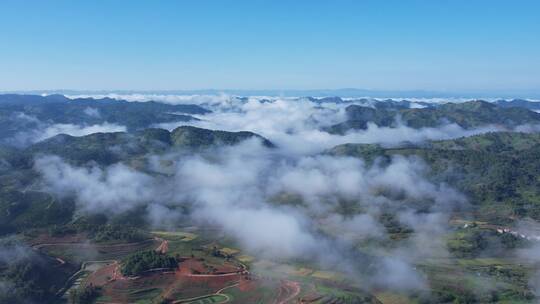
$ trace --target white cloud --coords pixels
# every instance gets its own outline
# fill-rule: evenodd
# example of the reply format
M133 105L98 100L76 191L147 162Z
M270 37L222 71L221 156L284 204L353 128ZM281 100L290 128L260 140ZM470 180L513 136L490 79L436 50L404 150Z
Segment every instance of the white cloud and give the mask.
M191 209L190 220L218 227L250 254L275 259L292 259L312 258L323 267L334 267L345 272L364 261L357 261L346 251L355 250L358 241L369 239L387 240L386 227L378 220L383 212L395 212L398 222L414 231L412 236L392 249L383 247L373 250L386 258L379 259L380 267L369 283L399 289L422 289L427 282L414 265L422 256L448 256L445 242L450 211L466 203L465 196L444 183L436 183L428 180L429 169L420 159L412 157L395 157L387 164L366 165L361 159L318 155L322 151L342 143L380 143L390 145L403 141L418 142L434 139L446 139L499 130L492 125L467 131L455 124L448 124L435 128L414 129L401 124L391 128L369 124L366 130L352 131L344 135L333 135L320 130L345 120L345 105L332 103L318 104L305 99L273 98L271 102L262 102L258 96L244 100L229 96L121 95L107 96L141 102L153 99L175 104L190 103L204 104L214 112L199 116L200 121L180 123L213 129L256 132L276 143L279 149L263 148L257 140L249 140L233 147L222 147L199 154L183 155L149 155L150 169L161 174L141 173L121 163L108 167L75 167L54 156L36 159L36 170L41 173L47 189L60 195L73 195L82 209L89 212L122 212L141 205L148 205L148 218L152 224L169 227L184 216L177 210L187 206ZM123 126L111 125L91 128L71 125L54 125L44 129L40 138L60 133L77 134L99 130L125 130ZM358 211L344 214L338 210L345 203L354 203ZM538 130L536 126L520 126L515 130L531 132ZM178 125L174 123L159 125L170 129ZM418 212L416 204L429 207Z
M196 116L201 120L197 121L159 124L156 126L171 130L181 125L191 125L204 128L232 131L239 131L248 130L259 134L267 138L279 146L288 153L299 154L310 154L317 153L337 145L347 143L371 143L394 144L405 141L416 142L431 140L448 139L499 130L501 129L492 125L469 130L465 130L456 124L448 124L435 128L425 128L415 129L399 123L396 127L380 127L370 122L366 130L352 130L343 135L329 134L321 129L346 120L345 107L349 104L339 104L331 103L317 104L306 99L284 98L275 98L270 102L262 102L257 98L251 98L245 103L231 97L232 106L228 104L214 107L212 113Z
M106 122L102 124L86 125L64 124L54 124L46 128L34 141L40 141L54 136L60 134L65 134L75 136L82 136L100 132L104 133L117 132L126 132L126 127L118 124L110 123Z
M117 132L126 132L127 128L124 126L106 122L101 124L87 125L65 124L55 124L49 125L42 123L35 129L20 132L10 139L8 141L18 146L24 146L50 138L60 134L65 134L73 136L83 136L100 132L104 133Z
M101 116L99 110L95 108L90 107L86 107L83 112L87 115L91 117L100 118Z
M35 159L35 169L42 175L46 190L63 196L68 195L75 195L80 208L85 211L118 213L129 210L138 205L151 202L156 198L157 184L152 177L121 164L117 164L104 169L94 166L89 168L72 166L64 162L58 156L46 156Z
M250 131L260 134L278 145L288 153L301 154L310 154L317 153L337 145L347 143L380 143L390 145L405 141L418 142L429 140L449 139L495 131L504 130L500 127L488 125L477 128L465 130L456 124L445 124L438 127L414 129L398 122L397 127L380 127L374 124L368 124L367 130L352 130L343 135L335 135L322 131L323 128L342 122L346 120L345 107L355 102L353 98L344 103L338 103L326 102L322 104L305 99L286 97L253 96L244 98L224 94L218 95L127 94L116 94L112 93L99 95L73 95L69 98L86 97L102 98L106 97L131 101L142 102L152 100L172 104L200 104L214 112L196 116L201 121L161 123L155 126L171 130L182 125L191 125L204 128L231 131ZM422 107L419 102L433 103L437 104L449 102L464 102L470 99L445 99L407 98L412 102L412 107ZM538 130L537 126L517 127L526 130Z
M431 183L424 177L427 169L418 159L397 157L386 167L375 166L367 167L361 160L345 157L288 155L262 146L255 139L236 146L220 148L200 155L168 155L163 157L173 162L168 162L167 176L142 173L119 163L104 169L96 166L82 167L72 166L53 156L38 158L34 166L42 176L46 189L59 195L73 195L81 209L87 212L119 213L142 205L148 205L150 222L162 226L174 226L174 222L183 216L174 209L187 203L191 211L190 219L197 223L218 227L229 236L233 237L247 253L271 259L308 259L316 261L323 268L333 268L345 272L353 265L359 267L366 262L352 259L347 252L353 249L356 241L368 238L386 239L386 229L377 219L382 210L399 212L411 201L434 201L434 208L460 204L465 199L453 190L443 185ZM439 238L432 239L423 236L436 236L447 227L444 218L435 217L431 220L414 216L412 209L404 209L411 213L403 216L403 221L420 234L400 251L390 251L385 253L400 259L396 261L382 261L384 273L374 276L373 284L387 283L397 287L401 278L408 275L411 279L398 288L415 289L423 286L422 276L414 269L414 253L419 247L430 248L438 245ZM343 215L336 210L342 200L355 202L364 209L360 213ZM436 230L431 230L419 222L438 223ZM280 200L280 194L292 195L294 201ZM152 163L156 166L160 157L153 155ZM394 198L392 191L401 193ZM397 262L399 267L391 268ZM326 223L323 230L320 225Z

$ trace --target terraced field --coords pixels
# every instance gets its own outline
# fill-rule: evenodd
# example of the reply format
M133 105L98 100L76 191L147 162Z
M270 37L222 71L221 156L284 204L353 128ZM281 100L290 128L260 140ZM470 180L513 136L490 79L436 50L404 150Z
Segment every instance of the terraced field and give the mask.
M341 280L339 273L303 267L292 267L284 264L280 265L267 260L258 261L253 257L242 253L230 243L222 244L210 238L205 234L201 235L190 232L171 232L153 231L155 238L136 243L109 243L105 244L82 242L78 238L68 239L45 238L48 243L35 244L35 248L55 257L64 263L81 263L80 270L74 274L63 291L65 301L71 291L91 286L100 288L99 295L94 302L102 304L113 303L151 303L164 300L174 303L262 303L284 304L296 302L302 299L303 303L319 303L308 298L333 302L335 292L330 289L319 288L312 284L311 280L326 282ZM135 277L127 277L121 274L121 260L135 252L148 249L180 258L179 268L172 270L162 270L150 271ZM252 274L248 269L252 263L258 271ZM90 257L98 259L80 261Z

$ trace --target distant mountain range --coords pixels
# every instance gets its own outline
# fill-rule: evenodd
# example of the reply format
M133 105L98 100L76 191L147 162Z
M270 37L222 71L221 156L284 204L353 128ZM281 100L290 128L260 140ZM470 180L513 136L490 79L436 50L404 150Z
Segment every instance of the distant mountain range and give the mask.
M6 91L3 93L34 94L64 94L68 95L91 94L107 94L111 93L120 94L140 94L205 95L215 95L224 94L244 96L286 96L291 97L308 96L329 97L333 96L348 97L398 98L506 98L529 98L540 99L540 91L535 89L525 90L481 90L459 91L413 90L376 90L352 88L343 88L341 89L266 89L260 90L254 89L250 90L242 89L211 89L189 90L64 90L40 90L18 91Z
M540 102L533 102L528 100L518 99L514 99L512 100L498 100L494 102L497 105L503 107L519 107L526 108L531 110L540 111Z
M196 114L204 114L210 111L197 105L173 105L155 102L131 102L107 98L100 99L86 98L70 99L62 95L50 95L46 96L30 95L7 94L0 96L0 141L15 136L24 132L43 128L52 124L64 124L91 125L107 123L124 126L130 132L150 127L154 124L195 120L191 115Z
M483 101L472 101L461 103L449 103L438 105L433 105L423 108L408 108L403 105L406 101L402 103L383 103L377 104L373 107L362 106L354 104L346 107L347 121L334 125L326 129L329 133L342 134L350 130L367 129L369 122L384 127L394 127L401 123L413 128L435 127L448 123L454 123L463 128L467 129L489 125L495 125L507 128L511 128L525 124L540 124L540 114L521 107L503 107L496 104Z
M431 141L419 144L406 143L396 147L384 147L378 144L346 144L337 146L327 151L328 155L357 157L370 161L389 162L394 156L416 156L421 158L430 166L433 180L442 181L458 188L469 196L479 219L493 222L504 223L513 217L530 217L540 221L540 181L538 177L540 173L540 133L493 132L469 137L438 141Z
M68 98L62 95L31 95L5 94L0 96L0 142L10 145L26 145L62 132L62 127L54 134L41 138L27 140L20 144L20 137L28 137L28 133L39 131L55 125L83 127L111 124L116 127L115 131L125 131L131 133L153 127L163 123L178 123L199 120L192 115L202 115L212 112L202 106L194 104L181 104L175 105L156 101L134 102L110 98ZM518 99L489 102L479 100L455 103L433 102L402 99L346 98L331 96L327 97L299 97L322 105L332 103L346 106L347 120L323 129L333 134L342 134L350 130L367 128L368 122L384 127L396 127L398 117L400 122L413 128L434 127L447 123L455 123L466 129L488 125L494 125L510 128L523 124L540 124L540 114L532 111L540 111L540 102ZM231 96L241 103L249 101L247 97ZM272 102L271 100L260 98L259 103Z

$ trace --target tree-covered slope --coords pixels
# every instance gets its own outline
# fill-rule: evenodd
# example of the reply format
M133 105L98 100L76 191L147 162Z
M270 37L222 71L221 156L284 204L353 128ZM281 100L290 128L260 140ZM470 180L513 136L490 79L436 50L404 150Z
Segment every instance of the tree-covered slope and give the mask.
M495 220L501 223L515 218L530 217L540 220L540 156L540 133L531 133L498 132L451 140L434 141L418 145L409 144L405 146L389 148L374 144L351 144L339 145L326 152L332 155L360 157L365 159L369 162L377 161L386 162L396 155L413 156L422 158L431 168L431 178L453 185L468 195L476 216L488 220Z
M147 129L132 133L119 132L113 133L98 133L77 137L62 134L35 144L25 149L4 148L0 150L0 235L35 228L66 224L71 220L75 207L74 202L70 200L56 197L36 189L35 185L39 182L39 176L34 167L34 162L37 157L45 155L53 155L58 156L68 163L79 166L96 165L103 167L121 162L129 166L144 170L145 166L144 156L176 152L183 153L189 153L200 152L209 148L231 145L235 145L245 140L257 137L264 146L273 147L272 143L266 139L252 132L230 132L210 130L185 126L177 128L171 132L163 129Z
M130 256L123 261L121 270L124 275L131 276L139 275L147 271L152 269L163 268L176 268L178 265L178 261L173 257L168 256L164 254L159 253L154 250L149 251L139 252Z
M366 129L369 122L379 126L388 127L393 127L400 123L402 123L413 128L434 127L449 123L455 123L463 128L468 129L490 125L496 125L501 127L510 128L525 124L540 124L540 114L524 108L512 107L500 107L495 104L479 100L460 103L449 103L440 105L435 107L419 108L402 108L402 109L378 107L374 108L356 105L351 105L346 108L347 121L334 125L327 129L330 133L336 133L340 134L352 129Z
M520 99L515 99L511 100L499 100L495 101L495 104L501 107L519 107L537 111L540 110L540 102L538 101L532 101Z
M65 159L81 164L91 161L106 165L151 153L157 153L172 152L179 149L200 149L215 146L234 145L251 138L258 138L265 146L272 147L272 143L266 139L252 132L230 132L215 130L211 130L188 126L181 126L170 132L163 129L147 129L133 133L118 132L112 133L96 133L79 137L71 136L62 134L35 144L26 149L24 153L33 156L40 154L48 154L57 155Z
M33 250L27 245L13 238L0 239L0 303L58 303L59 299L55 293L63 286L70 275L76 271L73 266L67 264L60 267L58 261L37 251Z
M192 114L203 114L211 112L199 106L190 104L172 105L152 101L146 102L131 102L106 98L100 99L86 98L70 99L60 95L52 95L46 96L7 94L0 96L0 140L12 137L21 132L32 130L53 124L92 125L106 123L121 125L126 127L129 132L143 129L159 123L177 122L193 120Z
M232 145L240 143L242 141L252 138L259 138L263 144L268 147L272 147L273 145L270 141L254 133L245 131L237 132L216 131L188 126L183 126L177 128L171 132L171 140L174 146L186 146L196 148L223 144L226 145Z

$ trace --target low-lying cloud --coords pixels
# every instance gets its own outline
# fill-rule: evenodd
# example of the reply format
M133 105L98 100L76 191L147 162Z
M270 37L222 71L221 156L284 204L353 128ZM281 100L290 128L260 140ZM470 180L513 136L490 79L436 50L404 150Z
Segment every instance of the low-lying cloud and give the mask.
M307 99L277 98L267 101L260 97L242 99L229 96L111 95L105 96L141 102L151 99L175 104L196 103L211 109L212 113L197 116L197 121L156 125L171 130L180 124L231 131L253 131L273 141L279 148L264 148L256 138L232 147L214 148L190 155L170 153L166 155L148 155L144 161L147 165L143 173L130 167L127 162L105 167L92 164L77 167L55 156L43 156L35 160L35 170L41 174L43 189L61 196L74 197L81 212L117 214L146 205L148 222L154 226L173 227L182 219L216 227L235 240L243 250L258 257L275 260L304 259L316 263L320 268L339 270L356 280L366 272L371 278L362 280L364 287L387 287L400 290L419 290L427 287L427 280L414 265L423 257L449 257L445 239L451 212L468 204L465 195L446 184L428 180L429 168L420 158L396 156L387 163L368 164L357 158L323 155L319 153L341 143L376 143L391 145L405 141L414 142L437 139L447 139L500 130L496 125L467 130L455 124L445 124L435 128L415 129L400 123L391 128L368 124L367 129L351 131L343 135L328 134L323 129L346 119L345 104L331 103L318 104ZM390 247L381 245L389 241L388 223L381 219L392 215L392 225L398 225L411 233L404 240ZM85 131L73 126L49 127L53 130L42 132L49 135L69 131L83 135ZM534 132L539 130L537 126L518 126L515 131ZM360 250L362 242L374 243L368 255ZM108 125L107 130L124 127ZM88 115L99 115L89 109Z
M126 127L117 124L104 122L106 123L101 124L87 125L63 124L54 124L48 127L40 134L35 137L34 141L40 141L54 136L60 134L65 134L75 136L82 136L91 134L95 133L126 132Z
M397 285L401 278L414 277L398 287L404 289L425 288L425 282L413 266L417 247L442 249L437 244L427 246L431 236L439 236L446 226L445 218L427 221L438 225L422 225L426 218L417 216L413 202L422 201L431 206L433 212L448 210L465 202L463 195L443 184L434 184L425 178L427 167L417 158L395 157L388 166L373 165L367 166L362 160L348 157L318 156L287 156L278 151L264 147L254 138L234 147L226 147L196 155L151 156L155 158L165 157L169 162L160 171L168 174L142 173L120 163L104 168L93 165L82 167L73 166L54 156L47 156L36 159L35 168L42 176L44 189L57 195L74 197L82 212L120 213L142 205L148 205L150 224L172 226L182 215L170 211L189 205L191 220L196 223L214 226L235 239L246 252L260 257L280 260L295 259L306 259L317 262L320 267L336 269L347 274L349 266L361 270L365 262L344 251L353 251L358 241L369 239L387 240L387 232L378 217L384 212L396 212L398 220L419 233L419 242L415 239L399 250L381 251L393 258L380 260L381 265L389 265L371 282L375 286L387 284ZM360 211L344 212L339 209L344 202L359 207ZM347 259L355 266L347 265ZM396 263L401 267L393 268Z
M229 107L220 105L212 108L213 112L197 116L200 120L191 122L169 123L156 124L156 126L170 130L186 124L204 128L231 131L239 131L248 130L259 134L267 138L279 146L288 153L301 154L313 154L340 144L351 143L378 143L390 145L406 141L413 142L448 139L502 130L500 127L488 125L473 129L465 129L456 124L444 124L435 128L430 127L415 129L397 121L397 125L393 127L380 127L373 123L369 123L366 130L352 130L343 135L333 134L323 131L324 128L342 122L346 120L345 108L348 104L327 103L319 104L307 99L278 98L269 102L262 102L257 98L251 98L242 102L235 100L234 107Z
M34 143L36 143L60 134L65 134L73 136L83 136L95 133L127 132L127 128L124 126L106 122L101 124L86 125L68 124L46 124L42 123L37 127L27 131L23 131L16 133L13 137L8 139L7 142L15 146L24 147Z
M443 140L484 133L505 130L499 126L488 125L471 129L465 129L456 124L443 124L437 127L414 129L396 120L396 127L380 127L372 123L368 125L367 130L351 130L344 135L330 134L322 129L346 120L345 108L352 104L359 104L369 106L382 101L373 99L344 99L344 102L328 102L320 103L308 98L259 96L241 97L224 94L218 95L185 95L163 94L111 94L70 95L69 98L111 98L137 102L156 101L171 104L197 104L213 111L204 115L196 115L199 121L161 123L154 126L170 130L182 125L191 125L204 128L231 131L251 131L259 134L267 138L279 146L288 153L303 154L310 154L317 153L337 145L347 143L377 143L392 145L405 141L414 142L420 142L428 140ZM423 107L428 103L438 104L449 102L464 102L468 99L409 99L411 107ZM514 131L535 132L540 130L540 125L525 125L517 127Z
M81 209L87 211L113 212L118 213L131 209L139 204L152 202L157 191L155 181L152 177L121 164L116 164L104 169L94 166L89 168L72 166L66 163L56 156L45 156L35 160L35 169L42 175L44 183L44 190L64 196L75 195Z

